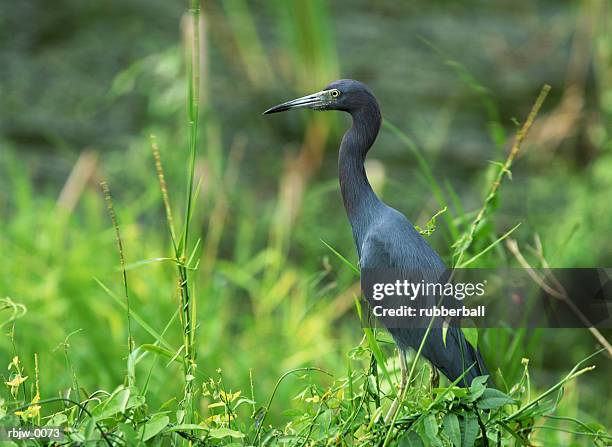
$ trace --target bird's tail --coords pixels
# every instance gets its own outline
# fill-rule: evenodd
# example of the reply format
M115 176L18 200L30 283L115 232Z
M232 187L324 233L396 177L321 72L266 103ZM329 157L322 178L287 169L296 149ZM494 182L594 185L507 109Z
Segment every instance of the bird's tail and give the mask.
M463 333L458 327L449 327L445 339L441 329L432 329L423 347L422 355L446 376L452 383L461 377L458 386L469 387L475 377L489 375L481 354L478 349L473 347L465 338ZM390 328L389 330L399 347L404 350L410 347L417 351L427 331L423 329L398 329ZM488 384L492 383L489 377Z
M434 330L430 335L431 339L427 345L425 355L432 364L443 372L446 377L453 382L462 377L457 384L463 387L469 387L474 379L479 376L489 375L489 373L479 349L471 345L466 339L462 331L456 327L448 328L445 342L443 339L442 330ZM489 378L487 383L491 383Z
M471 385L473 379L479 376L489 376L487 381L490 385L491 381L489 372L485 364L482 356L479 349L473 347L470 343L466 343L467 349L471 352L466 356L473 362L468 365L466 361L466 369L469 368L464 377L464 379L466 386Z
M474 378L481 376L489 376L487 383L491 383L490 375L479 349L468 342L464 336L460 329L454 328L455 339L457 343L460 356L456 357L452 368L449 368L449 373L447 376L452 382L465 373L459 384L462 386L470 386Z

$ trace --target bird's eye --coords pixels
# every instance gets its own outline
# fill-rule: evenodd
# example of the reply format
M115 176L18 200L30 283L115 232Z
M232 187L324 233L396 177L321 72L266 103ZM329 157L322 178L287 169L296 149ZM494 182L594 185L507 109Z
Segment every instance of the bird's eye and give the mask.
M335 89L333 90L331 90L331 96L334 98L336 98L340 96L340 94L339 90Z

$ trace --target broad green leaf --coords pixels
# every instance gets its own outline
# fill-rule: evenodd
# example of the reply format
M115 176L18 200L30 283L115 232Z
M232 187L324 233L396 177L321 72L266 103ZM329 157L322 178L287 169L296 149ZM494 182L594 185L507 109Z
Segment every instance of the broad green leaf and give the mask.
M108 399L99 404L94 410L93 413L94 418L101 420L111 417L117 414L122 414L126 410L130 397L130 389L122 387L120 387L108 397Z
M84 442L85 444L86 439L83 433L75 431L68 433L68 436L73 445L83 445ZM91 420L88 421L91 422Z
M99 437L100 436L96 436L96 423L95 419L91 418L89 418L86 423L85 425L85 429L83 433L84 439L85 442L90 441L95 441L99 439ZM99 435L99 431L98 434Z
M119 432L123 434L123 438L128 446L135 446L139 444L140 438L136 433L132 425L122 422L117 424L117 428Z
M234 410L244 404L248 405L252 405L256 404L256 402L252 400L247 398L241 397L241 398L237 400L235 405L233 408Z
M442 443L438 436L439 427L435 415L430 413L423 420L423 427L424 433L429 445L437 447L442 445Z
M218 428L214 429L210 429L209 436L216 439L220 439L228 437L237 438L244 438L244 434L238 431L227 428Z
M203 431L208 430L208 428L200 425L194 424L180 424L165 428L164 433L168 432L187 431Z
M400 447L424 447L424 444L419 435L415 431L410 431L401 438L398 445Z
M443 423L443 432L449 439L452 443L454 447L461 447L461 441L462 439L458 416L454 413L449 413L444 416Z
M462 437L462 447L473 447L478 434L479 429L477 420L477 416L473 412L469 412L460 417L460 429Z
M488 374L484 376L479 376L473 379L470 388L470 395L469 400L473 402L482 396L486 389L486 383L488 378Z
M67 416L63 413L56 413L50 418L49 419L45 425L46 426L56 426L54 427L60 426L67 422L68 420Z
M491 388L487 388L484 392L481 397L476 404L478 408L483 409L495 409L501 407L505 405L514 403L514 400L504 393L496 389Z
M126 406L126 410L128 409L132 409L140 407L145 404L146 401L144 396L137 394L135 394L133 390Z
M143 441L147 441L155 436L164 430L168 425L170 421L169 417L164 414L155 414L149 419L141 430L139 434Z

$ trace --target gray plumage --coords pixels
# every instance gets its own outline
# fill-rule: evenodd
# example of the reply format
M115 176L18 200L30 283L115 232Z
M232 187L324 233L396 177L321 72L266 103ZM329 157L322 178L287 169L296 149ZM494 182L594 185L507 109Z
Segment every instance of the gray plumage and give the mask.
M339 110L349 113L353 120L351 128L344 134L339 151L339 177L341 194L352 230L361 269L401 269L412 282L437 282L447 269L440 258L404 215L382 202L371 188L364 167L364 161L380 130L381 116L378 102L368 87L359 81L343 79L331 83L320 92L273 107L263 113L273 113L303 107L319 110ZM442 339L442 329L433 326L421 353L451 381L456 380L469 366L474 365L466 374L461 384L469 385L474 377L488 373L479 352L468 343L459 329L452 327L448 329L445 345ZM397 344L403 350L409 348L418 349L426 330L423 326L411 328L387 327Z

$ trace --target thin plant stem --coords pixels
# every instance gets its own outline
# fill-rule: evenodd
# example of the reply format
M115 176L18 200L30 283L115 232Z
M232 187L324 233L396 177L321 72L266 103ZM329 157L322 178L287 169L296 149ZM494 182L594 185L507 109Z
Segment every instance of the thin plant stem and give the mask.
M200 66L200 35L199 31L200 11L200 5L199 0L191 0L189 11L192 19L191 36L191 51L188 60L188 117L189 151L188 179L186 195L186 202L183 233L176 251L178 266L178 285L180 301L180 310L179 314L182 325L183 344L184 395L181 405L183 413L183 422L192 423L194 412L194 384L196 363L195 334L196 301L193 296L193 287L191 283L187 262L189 249L190 223L193 211L195 168L198 141Z
M179 255L176 236L174 226L174 221L170 204L169 195L159 149L156 137L152 134L150 138L152 151L161 192L166 216L167 223L175 253L178 258Z
M455 266L461 266L466 252L472 244L477 228L483 219L490 204L495 197L505 175L509 174L514 160L518 154L524 140L533 124L538 113L551 89L550 85L544 85L541 90L525 122L516 135L509 154L502 166L500 168L491 186L483 204L468 231L458 242L459 244L456 255Z
M596 366L591 366L585 367L579 370L581 366L592 358L604 351L604 349L600 349L579 362L574 367L564 378L547 390L539 395L539 396L503 419L505 423L514 420L521 414L537 405L542 400L557 391L567 382L589 371L593 370Z
M295 373L305 371L303 372L315 371L323 373L329 376L333 376L328 372L316 367L303 367L301 368L296 368L288 371L283 374L277 381L270 397L266 405L263 409L261 417L257 425L257 429L254 438L256 443L259 437L261 429L271 406L272 402L279 387L283 380L288 376Z
M398 416L407 391L410 386L418 360L420 357L431 329L436 318L432 317L429 323L418 349L410 369L406 382L406 386L400 396L398 396L399 400L399 404L398 409L395 413L389 427L382 447L386 447L389 443L392 432ZM401 352L400 355L404 355Z
M513 239L507 239L506 244L507 248L513 255L535 283L550 296L565 303L570 309L580 320L591 333L596 340L604 347L607 352L608 356L612 357L612 346L599 330L593 326L593 324L576 305L573 300L569 297L565 289L552 274L548 268L548 264L544 259L542 253L537 253L547 270L551 279L555 284L555 288L546 283L545 279L538 274L524 257L519 248L517 242Z
M134 342L131 329L131 314L126 267L124 251L120 230L109 187L107 182L103 181L101 185L109 214L115 231L116 240L119 252L120 261L126 306L128 339L128 359L134 348ZM128 381L131 387L136 379L129 374L128 374Z

